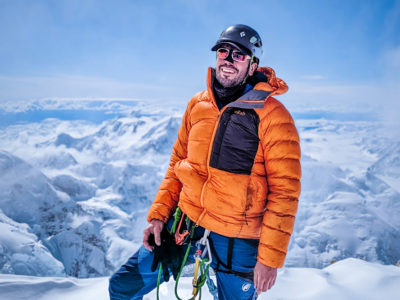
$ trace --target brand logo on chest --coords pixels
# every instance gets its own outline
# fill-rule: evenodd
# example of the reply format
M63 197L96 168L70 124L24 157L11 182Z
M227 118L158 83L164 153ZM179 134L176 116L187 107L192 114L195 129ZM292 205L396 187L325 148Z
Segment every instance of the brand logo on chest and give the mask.
M245 116L246 114L244 111L240 110L235 110L234 113L238 115Z

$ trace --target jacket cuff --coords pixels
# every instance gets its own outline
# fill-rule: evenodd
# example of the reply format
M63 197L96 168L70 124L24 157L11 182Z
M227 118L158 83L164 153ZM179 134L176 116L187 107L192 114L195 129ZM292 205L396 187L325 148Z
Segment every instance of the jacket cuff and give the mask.
M162 204L156 203L154 203L151 207L147 216L147 221L149 222L154 219L157 219L162 221L165 223L167 223L171 213L171 209L167 206Z
M257 262L258 261L267 266L275 268L279 268L283 267L286 255L286 253L280 251L272 248L267 247L267 246L260 244L258 250Z

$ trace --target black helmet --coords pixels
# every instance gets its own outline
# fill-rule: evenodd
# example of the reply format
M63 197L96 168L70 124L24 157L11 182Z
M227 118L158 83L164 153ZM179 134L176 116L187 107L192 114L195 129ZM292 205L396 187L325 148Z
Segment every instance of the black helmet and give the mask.
M259 60L262 55L262 42L260 37L258 33L252 28L248 26L240 24L238 24L229 27L221 33L221 34L215 45L211 49L212 51L216 51L220 45L226 43L231 44L236 47L245 48L241 50L247 50L246 52Z

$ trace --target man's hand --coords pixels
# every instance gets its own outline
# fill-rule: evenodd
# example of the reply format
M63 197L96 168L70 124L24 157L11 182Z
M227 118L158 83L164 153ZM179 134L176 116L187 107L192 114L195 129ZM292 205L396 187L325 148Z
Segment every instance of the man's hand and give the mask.
M257 262L255 267L254 270L254 284L255 288L257 291L257 295L268 290L269 289L275 284L275 282L277 275L277 269L275 268L270 267L266 266L259 262Z
M155 248L149 244L149 238L151 234L154 234L154 238L156 245L161 246L161 232L164 226L164 222L160 221L162 220L153 219L148 226L144 231L143 236L143 244L145 248L152 252Z

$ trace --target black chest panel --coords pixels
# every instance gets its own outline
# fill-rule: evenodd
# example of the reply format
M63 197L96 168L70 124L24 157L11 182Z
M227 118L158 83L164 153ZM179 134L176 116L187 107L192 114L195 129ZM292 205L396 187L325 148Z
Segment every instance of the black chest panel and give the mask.
M210 161L210 166L225 171L238 174L250 174L254 163L254 159L258 149L259 141L258 132L259 118L256 112L252 109L246 109L234 107L228 107L222 114L213 143Z

